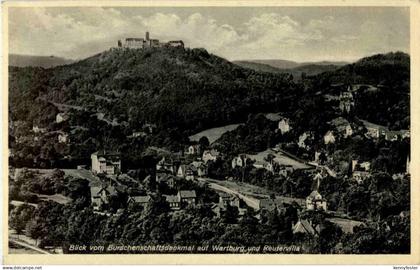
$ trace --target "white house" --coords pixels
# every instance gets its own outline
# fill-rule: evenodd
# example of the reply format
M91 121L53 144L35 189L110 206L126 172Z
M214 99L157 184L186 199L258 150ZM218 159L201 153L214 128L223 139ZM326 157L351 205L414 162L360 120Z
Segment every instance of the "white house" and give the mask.
M322 210L326 211L327 209L327 203L325 199L323 199L322 195L316 190L315 190L311 192L311 193L306 199L306 206L307 210Z
M35 133L45 133L47 130L47 128L41 128L37 126L33 126L32 132L33 131Z
M215 161L219 158L220 154L220 152L214 149L210 149L212 150L206 150L204 151L202 156L202 160L206 163L210 160Z
M246 155L245 154L241 154L238 156L233 158L232 163L232 168L241 167L245 166L246 164L247 159L248 159Z
M289 119L285 118L283 118L283 119L279 121L278 126L278 130L280 130L281 134L284 134L290 131L291 129L289 122Z
M188 147L187 154L191 155L195 155L199 154L200 150L200 145L196 144L198 145L191 145Z
M59 133L58 136L58 142L61 143L67 143L68 141L68 134L64 133Z
M104 173L109 175L113 175L118 174L121 170L121 162L120 155L117 153L107 152L103 151L99 151L94 153L91 155L92 166L91 168L92 172L97 174L100 173Z
M69 118L69 116L67 114L63 113L58 113L56 116L56 123L60 123L68 120Z
M331 144L335 143L335 137L332 131L328 131L324 136L324 142L327 146L327 144Z
M306 140L311 139L313 138L311 133L309 132L305 132L299 136L298 142L298 146L301 148L308 149L309 147L310 146L306 144Z

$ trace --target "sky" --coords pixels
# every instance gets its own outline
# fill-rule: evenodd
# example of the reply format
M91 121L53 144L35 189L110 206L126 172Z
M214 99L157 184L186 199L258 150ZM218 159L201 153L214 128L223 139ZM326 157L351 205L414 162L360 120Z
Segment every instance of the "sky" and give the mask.
M409 9L402 7L152 7L85 7L81 8L69 7L10 7L9 12L9 52L16 54L57 56L72 59L81 59L116 46L117 40L129 37L143 37L145 32L149 31L151 37L163 41L182 39L188 48L205 48L210 52L230 60L281 59L300 62L321 61L353 61L369 55L394 51L401 51L409 53Z

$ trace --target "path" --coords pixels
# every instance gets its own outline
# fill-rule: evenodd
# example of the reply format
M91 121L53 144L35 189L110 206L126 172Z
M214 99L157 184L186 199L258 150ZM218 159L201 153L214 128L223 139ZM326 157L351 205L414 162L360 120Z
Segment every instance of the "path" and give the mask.
M254 210L259 210L259 200L248 196L246 196L241 193L237 191L218 184L211 181L216 181L218 180L207 178L197 178L199 181L204 182L208 184L210 188L230 194L238 196L241 199L250 207L256 209Z
M48 252L39 248L28 244L19 240L15 239L10 239L9 237L9 242L10 242L17 245L33 250L42 254L52 254Z

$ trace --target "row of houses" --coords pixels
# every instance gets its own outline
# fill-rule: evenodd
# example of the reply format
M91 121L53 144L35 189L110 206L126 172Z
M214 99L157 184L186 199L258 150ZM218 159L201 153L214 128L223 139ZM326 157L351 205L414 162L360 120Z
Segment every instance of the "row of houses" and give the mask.
M275 158L271 159L261 160L256 160L256 161L252 159L246 154L239 154L239 155L233 158L231 162L232 169L246 167L246 166L248 162L252 162L252 166L255 168L260 169L264 169L270 172L280 176L286 177L293 173L295 169L292 165L288 165L282 164L277 160Z
M292 230L293 234L303 234L313 236L318 236L322 229L323 225L321 224L314 225L310 220L304 219L299 218L297 222L292 226ZM364 227L367 225L360 221L352 220L337 218L327 218L326 220L340 227L344 233L349 234L354 234L355 228L360 227Z
M112 185L105 185L101 186L90 186L91 198L91 203L95 211L101 211L109 205L110 199L113 196L117 196L119 192L125 192L120 188L116 187ZM164 195L165 199L168 203L171 210L179 210L183 208L192 207L196 205L197 198L195 190L181 190L175 195ZM134 196L129 196L127 201L127 205L134 205L143 207L145 209L151 204L153 199L150 195L140 195Z
M355 132L355 130L359 130L365 128L365 137L372 139L377 139L382 137L388 141L395 141L410 137L410 132L407 130L391 131L385 127L371 123L367 121L362 120L363 126L357 126L351 123L346 119L342 117L338 117L329 122L331 129L324 134L323 139L325 145L334 144L340 138L347 138L352 136ZM306 131L299 136L297 144L301 148L308 150L312 144L311 142L314 140L314 133L310 131Z
M200 145L198 144L193 144L188 147L186 152L185 153L185 154L195 156L200 156L201 154L201 160L206 163L210 161L217 161L220 157L221 156L219 151L215 149L207 149L203 151L202 150Z

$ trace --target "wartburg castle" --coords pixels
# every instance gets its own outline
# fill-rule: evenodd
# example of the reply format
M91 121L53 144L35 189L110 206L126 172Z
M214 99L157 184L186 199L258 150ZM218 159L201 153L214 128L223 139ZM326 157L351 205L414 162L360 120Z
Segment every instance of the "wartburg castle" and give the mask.
M125 48L140 49L149 48L168 47L179 47L184 48L184 42L181 40L174 40L166 42L161 42L157 39L150 39L149 34L150 33L146 31L145 38L126 38L124 41L118 40L118 47L121 48Z

